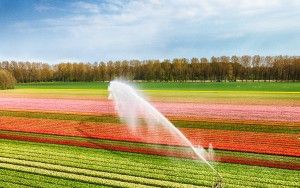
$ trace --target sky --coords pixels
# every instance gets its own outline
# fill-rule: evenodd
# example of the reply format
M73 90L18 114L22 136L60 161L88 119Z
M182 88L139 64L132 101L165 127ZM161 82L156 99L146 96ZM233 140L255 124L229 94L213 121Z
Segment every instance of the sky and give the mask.
M143 59L153 59L205 57L230 55L300 55L300 0L135 0L32 0L0 0L0 60L33 61L40 61L53 64L68 61L74 61L89 62L115 60Z

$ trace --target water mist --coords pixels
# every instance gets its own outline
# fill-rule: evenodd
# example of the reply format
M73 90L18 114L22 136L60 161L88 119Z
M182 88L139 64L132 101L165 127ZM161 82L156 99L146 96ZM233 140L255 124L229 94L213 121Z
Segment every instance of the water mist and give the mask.
M109 91L109 99L112 99L114 102L116 110L118 114L122 121L124 121L131 130L133 134L138 134L136 130L140 124L146 124L148 130L152 130L163 129L166 133L166 131L180 142L180 145L186 146L190 148L196 156L199 159L209 166L209 167L217 176L217 180L213 187L221 187L222 179L220 175L212 165L207 161L213 159L213 153L211 145L208 153L204 148L200 146L194 147L194 145L184 136L182 132L178 129L163 115L153 106L147 101L132 87L125 83L121 81L111 81L108 89ZM142 119L143 123L140 123Z

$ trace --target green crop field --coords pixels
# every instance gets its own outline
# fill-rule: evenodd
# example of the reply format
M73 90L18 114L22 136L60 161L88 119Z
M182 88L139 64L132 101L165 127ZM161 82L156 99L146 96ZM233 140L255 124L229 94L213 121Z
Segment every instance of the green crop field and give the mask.
M254 104L280 104L293 105L297 102L294 100L300 100L300 83L298 82L247 82L233 82L211 83L194 83L154 82L148 82L144 83L132 83L138 88L145 92L149 99L155 101L165 100L166 101L198 102L205 103L216 103L231 104L235 103ZM96 82L57 82L47 83L34 83L18 84L15 90L10 90L2 91L2 96L45 98L61 98L70 99L74 98L79 99L106 99L108 95L107 86L108 88L108 83Z
M273 91L290 92L300 92L300 82L247 82L209 82L205 83L197 82L133 82L136 87L143 90L186 90L191 91L195 90L208 91L264 91L269 92ZM30 83L18 84L16 88L21 89L27 88L33 89L107 89L109 82L46 82L44 83Z
M12 184L16 184L20 187L30 186L37 187L86 187L109 186L134 187L210 187L213 179L213 174L209 171L205 165L196 161L130 153L100 150L56 145L4 140L0 140L0 145L3 151L0 154L1 182L8 186ZM218 169L224 178L225 187L272 187L276 186L285 187L298 187L300 173L294 171L273 169L242 165L228 164L225 163L221 164L215 164Z
M108 100L108 83L96 82L47 82L18 84L14 90L0 90L0 187L138 187L211 187L216 179L215 174L203 163L188 155L189 150L185 147L167 143L168 139L162 143L151 142L145 138L132 135L125 131L126 126L115 113L112 102ZM300 105L300 82L223 82L219 83L163 82L135 82L134 85L154 104L165 113L166 117L196 145L203 145L206 150L211 142L214 146L215 160L211 162L223 178L223 187L299 187L300 177L300 122L298 117Z

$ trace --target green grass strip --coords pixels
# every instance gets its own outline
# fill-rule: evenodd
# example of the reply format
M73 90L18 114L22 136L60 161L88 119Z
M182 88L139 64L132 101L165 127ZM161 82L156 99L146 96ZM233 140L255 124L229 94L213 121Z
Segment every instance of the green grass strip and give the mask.
M221 83L215 82L208 83L192 82L142 82L138 83L136 82L132 83L139 89L148 90L193 90L216 91L281 91L300 92L300 82L219 82ZM33 89L31 88L42 89L102 89L107 90L109 83L107 82L39 82L35 83L29 83L17 84L16 88L26 88Z
M18 165L14 164L4 163L0 163L0 167L3 168L16 170L25 172L34 173L42 175L56 177L60 177L70 179L78 180L80 181L93 183L101 185L104 184L104 185L122 187L138 187L136 186L143 187L148 187L150 186L136 184L127 182L118 181L110 179L106 179L97 177L82 175L71 173L64 172L52 170L43 169L43 168L34 167Z
M6 177L1 177L0 180L0 184L2 188L30 188L33 186L25 185L24 185L18 182L16 182L16 180L11 181L10 179L6 179Z
M123 181L130 183L134 183L144 185L156 186L169 187L188 187L192 185L188 185L181 183L172 182L161 180L149 179L147 178L121 174L109 172L104 172L93 170L66 166L47 163L16 159L0 157L0 161L1 161L0 165L7 166L7 163L8 164L12 164L20 166L26 166L31 167L48 170L53 170L53 171L69 173L76 175L83 175L91 177L103 178L108 179Z
M22 185L26 186L35 187L37 188L40 187L57 188L55 187L59 186L63 188L66 188L66 186L62 185L55 184L39 180L35 179L29 179L22 177L15 176L9 175L4 175L0 174L0 176L1 180L5 180L11 182L15 184L22 182ZM0 170L2 170L1 168Z
M98 185L76 181L71 181L67 179L60 178L56 178L51 176L45 176L33 173L18 171L8 169L0 168L0 175L2 176L2 180L9 180L13 182L23 182L23 184L27 183L30 187L33 185L39 185L39 187L51 187L55 188L59 187L63 188L64 187L73 187L92 188L99 187ZM27 182L29 180L32 182Z
M189 171L188 175L184 174L183 171L175 173L172 169L166 169L168 170L163 169L153 168L146 168L139 165L137 166L133 166L129 164L120 164L107 159L102 161L100 160L89 162L82 160L78 160L78 161L74 158L65 159L61 157L57 156L53 157L50 157L46 159L37 157L37 154L33 155L19 156L13 156L13 153L1 153L1 156L3 156L31 161L36 161L53 164L58 164L66 166L81 168L111 173L116 173L125 175L129 175L138 177L149 178L157 180L173 182L178 183L192 184L204 186L205 185L209 186L211 183L211 181L206 180L208 175L204 170L203 173L196 172L191 174L191 171Z

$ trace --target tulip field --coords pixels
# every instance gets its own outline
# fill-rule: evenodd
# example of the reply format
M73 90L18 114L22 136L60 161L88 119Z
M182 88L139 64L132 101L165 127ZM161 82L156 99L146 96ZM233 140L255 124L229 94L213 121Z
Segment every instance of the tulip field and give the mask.
M133 133L117 116L113 102L108 99L107 83L87 82L53 82L51 83L36 83L18 84L15 90L0 90L0 187L211 187L216 179L214 172L204 163L197 160L192 150L177 140L164 129L157 129L149 134L148 128L141 123ZM134 85L146 95L147 100L168 118L196 147L202 146L206 149L213 145L215 156L211 163L221 175L224 187L300 187L300 82L280 82L190 83L174 83L142 82Z

